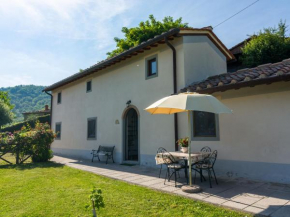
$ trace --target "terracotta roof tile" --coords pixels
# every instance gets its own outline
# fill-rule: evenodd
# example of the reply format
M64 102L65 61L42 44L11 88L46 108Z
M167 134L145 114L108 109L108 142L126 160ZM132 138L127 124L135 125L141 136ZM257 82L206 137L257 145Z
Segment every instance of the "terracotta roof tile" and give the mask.
M234 89L244 87L254 86L256 85L275 82L280 81L290 81L290 58L280 62L272 64L265 64L252 68L243 69L232 73L226 73L209 77L202 81L193 83L179 91L182 92L187 92L185 91L204 93L211 93L219 91L224 91L230 89Z

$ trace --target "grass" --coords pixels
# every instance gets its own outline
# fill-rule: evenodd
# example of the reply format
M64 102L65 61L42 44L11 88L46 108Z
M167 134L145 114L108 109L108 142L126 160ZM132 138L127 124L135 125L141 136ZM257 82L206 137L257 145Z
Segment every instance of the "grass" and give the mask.
M233 217L238 216L246 216L245 214L204 203L173 195L167 194L142 187L111 179L51 162L45 163L28 163L21 165L0 165L0 216L38 216L58 216L91 216L91 210L87 210L85 206L88 202L88 196L92 187L95 186L102 189L106 207L102 209L98 212L98 216L184 216L229 216Z

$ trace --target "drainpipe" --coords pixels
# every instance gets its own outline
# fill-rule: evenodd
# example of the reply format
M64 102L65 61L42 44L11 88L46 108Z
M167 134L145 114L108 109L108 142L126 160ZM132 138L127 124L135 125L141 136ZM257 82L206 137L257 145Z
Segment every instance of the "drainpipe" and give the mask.
M50 128L51 130L52 122L52 111L53 99L53 95L49 93L46 91L44 91L45 93L51 97L51 101L50 114Z
M176 50L173 45L169 43L166 37L164 39L167 45L168 46L169 46L172 51L173 57L173 94L177 94L177 75L176 58ZM175 142L175 151L179 150L178 149L178 144L176 142L178 139L178 118L177 114L174 114L174 123L175 139L174 144Z

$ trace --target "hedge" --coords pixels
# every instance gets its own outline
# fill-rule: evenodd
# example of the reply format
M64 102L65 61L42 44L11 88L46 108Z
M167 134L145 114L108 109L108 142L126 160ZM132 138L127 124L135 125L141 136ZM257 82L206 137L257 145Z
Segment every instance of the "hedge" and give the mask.
M41 116L36 118L32 120L20 122L15 124L11 126L10 126L0 129L0 132L12 132L21 130L22 127L27 125L28 123L33 129L35 126L35 124L37 120L41 123L46 123L51 124L50 121L50 115L44 115L46 116Z

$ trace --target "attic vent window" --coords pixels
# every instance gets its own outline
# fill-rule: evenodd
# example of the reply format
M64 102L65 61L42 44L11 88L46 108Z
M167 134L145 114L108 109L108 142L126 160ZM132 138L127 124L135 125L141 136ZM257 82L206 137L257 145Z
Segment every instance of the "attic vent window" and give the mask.
M57 104L61 104L61 100L62 96L61 98L61 93L60 91L57 95Z
M86 85L86 92L91 92L92 90L92 81L88 81Z
M152 56L146 59L146 79L153 78L153 77L157 77L158 75L158 62L157 55L153 55L155 56Z

